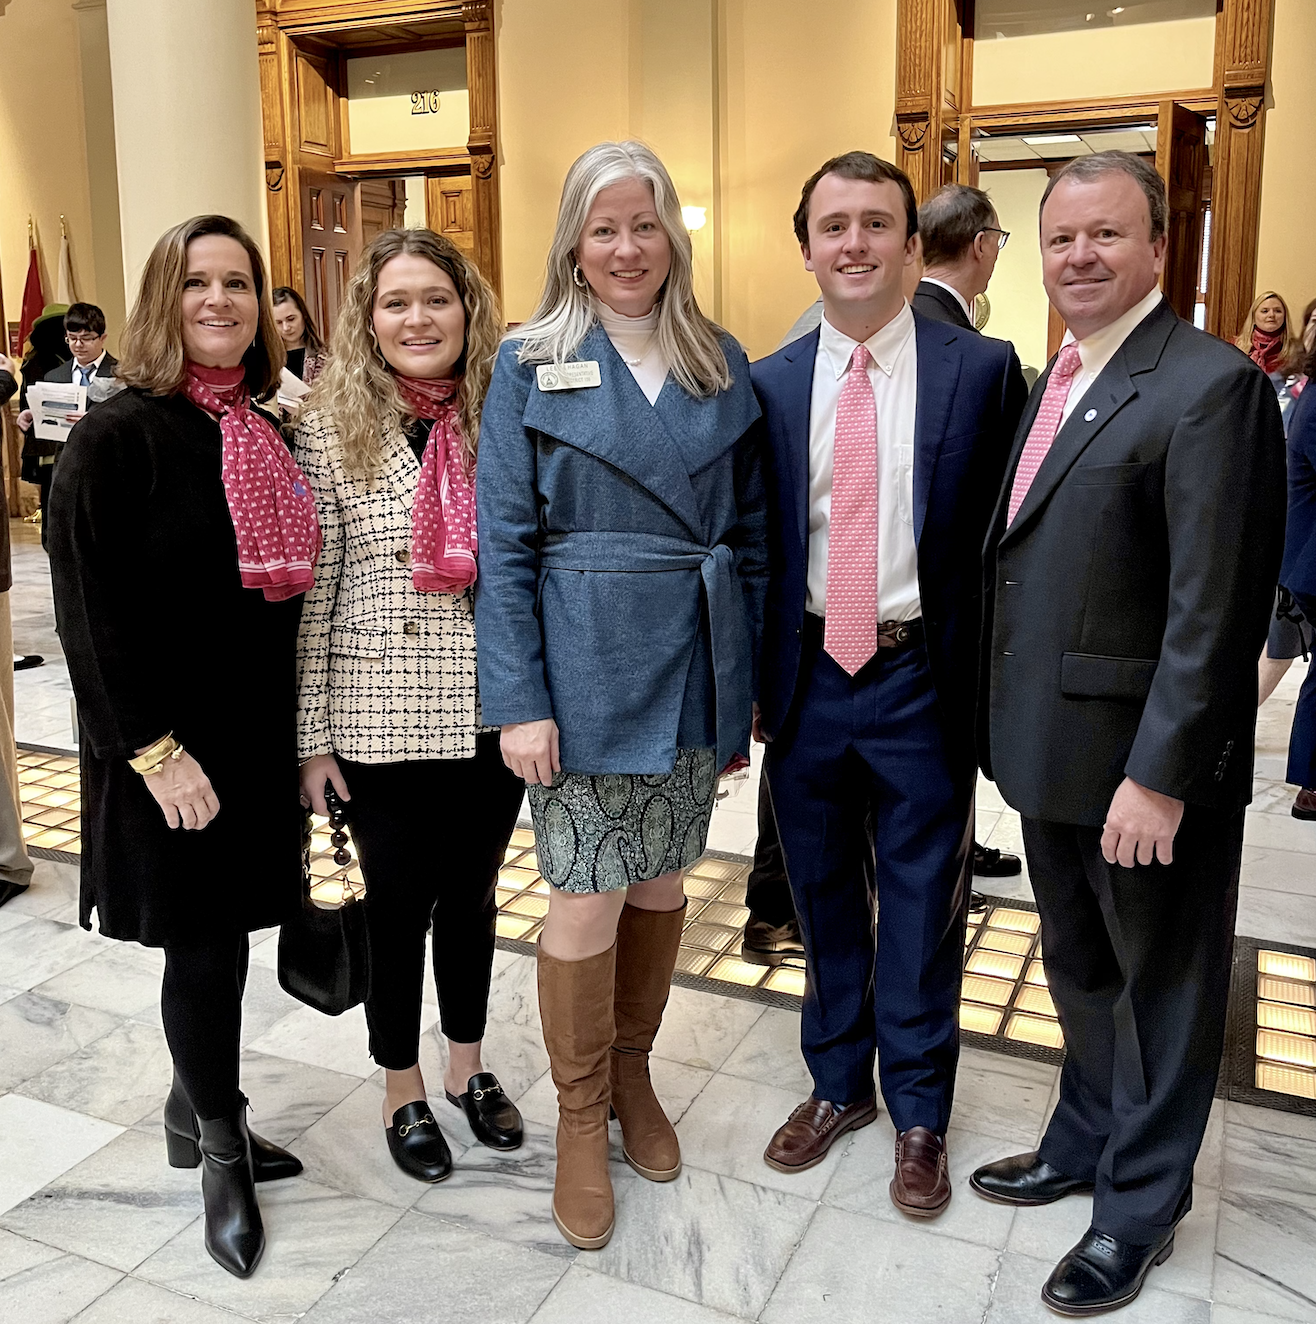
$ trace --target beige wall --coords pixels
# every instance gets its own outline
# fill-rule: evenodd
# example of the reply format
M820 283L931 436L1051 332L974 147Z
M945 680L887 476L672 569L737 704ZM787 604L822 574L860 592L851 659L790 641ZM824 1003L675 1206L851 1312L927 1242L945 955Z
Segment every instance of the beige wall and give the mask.
M7 6L0 18L0 259L6 320L18 321L28 264L28 215L36 224L46 298L55 299L60 240L59 215L65 215L71 241L76 291L81 298L102 301L96 266L82 91L78 18L68 0L20 0Z
M1275 43L1272 71L1272 97L1267 116L1256 290L1278 289L1298 317L1304 303L1316 297L1316 245L1311 241L1316 217L1316 175L1311 166L1316 122L1316 0L1275 0Z
M1012 341L1023 364L1043 369L1047 360L1048 301L1041 283L1041 262L1038 238L1038 208L1048 180L1046 169L981 171L980 183L990 196L998 214L1000 226L1012 235L1000 256L988 292L992 313L984 332L989 336Z
M801 311L817 297L816 284L806 271L790 226L803 181L828 157L857 147L894 159L893 118L895 91L896 0L834 0L827 8L826 30L844 39L824 39L815 8L792 0L726 0L722 131L725 163L724 322L756 358L774 349Z
M524 320L536 301L564 172L576 155L597 141L630 135L645 139L665 159L685 203L709 208L709 225L695 236L696 284L706 311L720 319L756 357L770 350L816 293L791 233L790 222L803 180L829 155L860 146L892 158L896 0L844 0L828 21L847 33L845 43L819 41L816 15L793 0L631 0L603 5L593 0L503 0L498 13L499 80L505 301L508 320Z
M1166 22L975 41L973 55L973 102L977 106L1179 91L1208 88L1212 85L1215 18L1207 17ZM1312 0L1292 0L1299 6L1311 5Z
M129 290L134 292L146 259L159 236L172 225L199 213L218 212L238 219L265 248L268 228L265 200L263 135L253 0L206 0L205 5L168 0L108 0L124 275Z

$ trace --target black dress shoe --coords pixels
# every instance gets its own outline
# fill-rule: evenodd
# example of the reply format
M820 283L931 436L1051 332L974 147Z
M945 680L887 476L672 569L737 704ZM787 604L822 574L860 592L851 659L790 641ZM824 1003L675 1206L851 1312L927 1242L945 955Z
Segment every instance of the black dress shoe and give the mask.
M994 848L985 847L975 842L973 872L976 876L998 878L1020 875L1022 866L1020 857Z
M202 1188L204 1204L204 1245L211 1257L227 1271L240 1278L248 1278L258 1265L265 1249L265 1233L255 1190L249 1136L246 1128L244 1099L242 1107L229 1117L199 1121L199 1146L202 1162Z
M1049 1204L1070 1194L1092 1191L1094 1182L1072 1178L1043 1161L1036 1152L1006 1158L980 1167L970 1176L970 1186L975 1192L989 1201L1016 1206L1039 1206Z
M196 1168L201 1162L198 1121L176 1077L163 1110L169 1166L179 1168ZM248 1130L255 1181L259 1183L289 1178L300 1174L304 1170L301 1161L288 1151ZM245 1111L247 1100L243 1097L242 1104Z
M516 1107L506 1097L495 1075L489 1072L481 1072L471 1077L463 1094L456 1096L445 1090L445 1096L448 1102L462 1109L476 1138L484 1145L497 1150L515 1150L523 1143L522 1117Z
M20 895L28 889L28 885L5 880L0 882L0 907L15 897Z
M1115 1239L1090 1227L1077 1244L1059 1262L1042 1289L1042 1302L1055 1313L1072 1317L1088 1316L1115 1310L1133 1301L1139 1294L1150 1268L1162 1264L1173 1252L1174 1230L1152 1245L1137 1245Z
M742 959L748 963L773 967L788 963L803 966L805 954L798 922L794 918L779 926L751 917L746 924L742 944Z
M14 654L14 670L17 671L35 668L45 663L43 655L22 655Z
M385 1129L388 1147L395 1164L406 1174L422 1182L435 1183L446 1179L452 1171L451 1153L426 1100L408 1103L394 1112L392 1124Z

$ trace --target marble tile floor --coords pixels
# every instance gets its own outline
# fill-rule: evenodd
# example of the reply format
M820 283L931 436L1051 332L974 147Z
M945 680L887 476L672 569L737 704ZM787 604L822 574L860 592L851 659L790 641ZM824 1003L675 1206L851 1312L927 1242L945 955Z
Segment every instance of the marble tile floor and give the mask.
M928 1225L904 1221L887 1200L892 1134L887 1117L847 1139L821 1167L792 1178L768 1169L759 1156L769 1133L808 1089L795 1013L677 987L655 1052L654 1079L682 1139L686 1170L665 1187L641 1181L614 1155L618 1232L603 1252L577 1252L560 1239L550 1219L555 1098L540 1033L531 959L500 950L496 958L487 1058L528 1119L524 1149L504 1156L477 1146L456 1109L436 1103L457 1162L452 1179L432 1188L408 1181L390 1164L380 1132L381 1080L367 1054L361 1009L331 1021L305 1009L278 988L273 934L256 943L245 1007L244 1084L253 1101L253 1126L303 1157L305 1176L261 1190L270 1246L258 1275L241 1284L204 1255L198 1174L166 1167L159 1111L169 1080L158 1006L160 954L86 934L76 927L76 867L42 860L30 891L0 910L0 1320L36 1324L242 1324L481 1321L583 1324L629 1318L643 1324L723 1324L743 1320L1011 1323L1049 1318L1037 1297L1045 1273L1087 1224L1085 1199L1019 1213L975 1200L963 1183L975 1163L1034 1145L1058 1090L1055 1067L966 1050L950 1141L956 1197L944 1217ZM1170 1261L1153 1274L1141 1300L1119 1317L1133 1324L1269 1324L1316 1319L1316 1120L1217 1102L1196 1174L1195 1202ZM1295 667L1262 713L1238 930L1256 937L1316 945L1316 826L1291 820L1283 760L1301 666ZM72 744L67 677L52 626L46 564L33 526L15 524L15 647L46 654L47 666L16 676L19 740L62 747ZM758 762L716 811L710 847L747 854L755 841ZM1020 822L985 781L978 795L979 840L1018 851ZM436 1085L443 1065L431 984L427 986L422 1063ZM1005 896L1031 897L1026 874L990 887Z
M527 1117L527 1144L510 1156L480 1148L457 1111L435 1100L457 1164L451 1180L430 1188L407 1180L389 1162L381 1133L382 1080L367 1056L361 1009L334 1020L317 1016L281 992L274 971L274 934L258 935L248 992L243 1075L257 1129L302 1156L305 1176L261 1190L270 1246L257 1276L243 1284L216 1267L202 1249L198 1174L167 1168L159 1112L170 1078L158 1011L159 956L75 928L76 867L42 860L32 889L0 911L0 1320L37 1324L241 1324L472 1321L707 1323L738 1321L967 1321L1003 1324L1047 1318L1036 1295L1050 1266L1085 1228L1087 1200L1020 1212L976 1200L964 1183L976 1163L1034 1146L1057 1094L1056 1067L975 1051L964 1052L950 1142L956 1194L947 1214L929 1225L905 1221L887 1200L893 1133L886 1117L845 1140L819 1168L791 1177L765 1167L760 1154L769 1133L807 1089L795 1012L676 987L654 1054L654 1079L681 1137L686 1166L676 1183L641 1182L613 1153L619 1227L603 1252L577 1252L560 1239L550 1219L555 1099L540 1036L532 959L497 953L487 1057ZM1218 1102L1198 1166L1194 1209L1180 1231L1175 1254L1123 1319L1171 1324L1316 1322L1316 1120ZM443 1069L430 992L422 1061L431 1083Z

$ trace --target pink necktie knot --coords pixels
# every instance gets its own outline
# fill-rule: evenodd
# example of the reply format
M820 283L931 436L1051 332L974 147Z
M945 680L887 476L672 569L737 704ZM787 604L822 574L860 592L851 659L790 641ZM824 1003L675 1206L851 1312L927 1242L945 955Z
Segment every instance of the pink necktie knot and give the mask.
M1082 368L1082 364L1080 352L1076 342L1071 342L1062 346L1058 354L1056 363L1052 371L1052 379L1059 377L1071 381Z
M871 355L865 344L861 343L856 345L850 361L850 370L858 369L862 371L866 370L871 360Z

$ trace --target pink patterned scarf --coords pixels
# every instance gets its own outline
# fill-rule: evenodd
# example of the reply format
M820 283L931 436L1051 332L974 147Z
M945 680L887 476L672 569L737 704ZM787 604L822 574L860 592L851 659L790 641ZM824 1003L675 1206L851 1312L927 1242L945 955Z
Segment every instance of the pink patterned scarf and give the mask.
M281 601L307 591L313 583L313 571L322 543L314 499L307 480L273 425L251 407L243 368L221 369L202 366L188 361L181 391L190 401L218 417L222 441L221 475L237 541L239 570L243 587L262 590L267 601Z
M420 379L394 374L403 401L418 419L434 418L423 454L420 480L413 505L411 558L413 586L420 591L459 594L475 584L477 548L475 496L473 476L468 466L455 398L459 384L454 379Z

